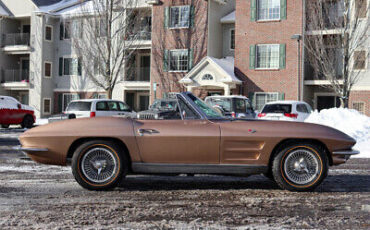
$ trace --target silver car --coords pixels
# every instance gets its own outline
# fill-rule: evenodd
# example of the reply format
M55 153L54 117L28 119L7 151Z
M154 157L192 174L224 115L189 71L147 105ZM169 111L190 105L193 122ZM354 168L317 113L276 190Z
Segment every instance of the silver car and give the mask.
M252 106L251 102L247 97L243 96L210 96L205 98L205 102L214 108L218 110L223 113L223 115L227 117L240 118L255 118L256 114Z

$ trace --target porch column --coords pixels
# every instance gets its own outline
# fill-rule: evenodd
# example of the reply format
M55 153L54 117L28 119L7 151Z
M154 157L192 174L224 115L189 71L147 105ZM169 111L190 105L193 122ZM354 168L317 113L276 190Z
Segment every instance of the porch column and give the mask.
M226 84L224 87L224 94L225 96L229 96L230 94L230 85Z
M188 84L187 89L188 92L192 92L192 91L194 87L195 86L191 86L189 85Z

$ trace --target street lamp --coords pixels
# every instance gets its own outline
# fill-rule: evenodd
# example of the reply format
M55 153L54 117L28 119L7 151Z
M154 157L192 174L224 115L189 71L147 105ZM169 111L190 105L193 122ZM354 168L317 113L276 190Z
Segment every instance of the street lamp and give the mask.
M300 66L301 61L300 52L300 40L302 39L302 35L298 34L295 34L291 36L292 41L293 40L296 40L298 43L298 71L297 75L298 83L298 101L302 100L301 99L301 85L300 68L301 64Z

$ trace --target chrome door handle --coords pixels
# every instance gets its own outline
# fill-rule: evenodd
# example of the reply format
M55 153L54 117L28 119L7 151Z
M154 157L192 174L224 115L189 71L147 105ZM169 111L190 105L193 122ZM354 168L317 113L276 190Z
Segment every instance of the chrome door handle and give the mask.
M159 131L152 129L138 129L138 132L140 136L143 136L145 133L150 134L154 134L159 133Z

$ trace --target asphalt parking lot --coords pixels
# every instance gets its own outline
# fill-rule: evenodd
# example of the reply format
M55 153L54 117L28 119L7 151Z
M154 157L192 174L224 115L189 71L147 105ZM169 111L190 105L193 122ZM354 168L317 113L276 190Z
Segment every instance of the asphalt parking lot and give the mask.
M97 192L85 190L74 181L70 167L64 167L41 165L24 159L22 153L11 149L11 145L16 143L16 138L22 131L16 130L0 131L0 181L0 229L15 229L32 228L36 229L87 228L109 229L113 228L156 229L185 229L202 227L212 229L226 228L275 229L299 228L312 229L370 229L370 159L352 159L342 166L332 167L326 180L315 192L305 193L297 193L280 190L275 183L260 175L245 177L198 175L193 177L181 176L148 176L142 175L128 176L117 189L106 192ZM11 138L14 142L5 142Z

